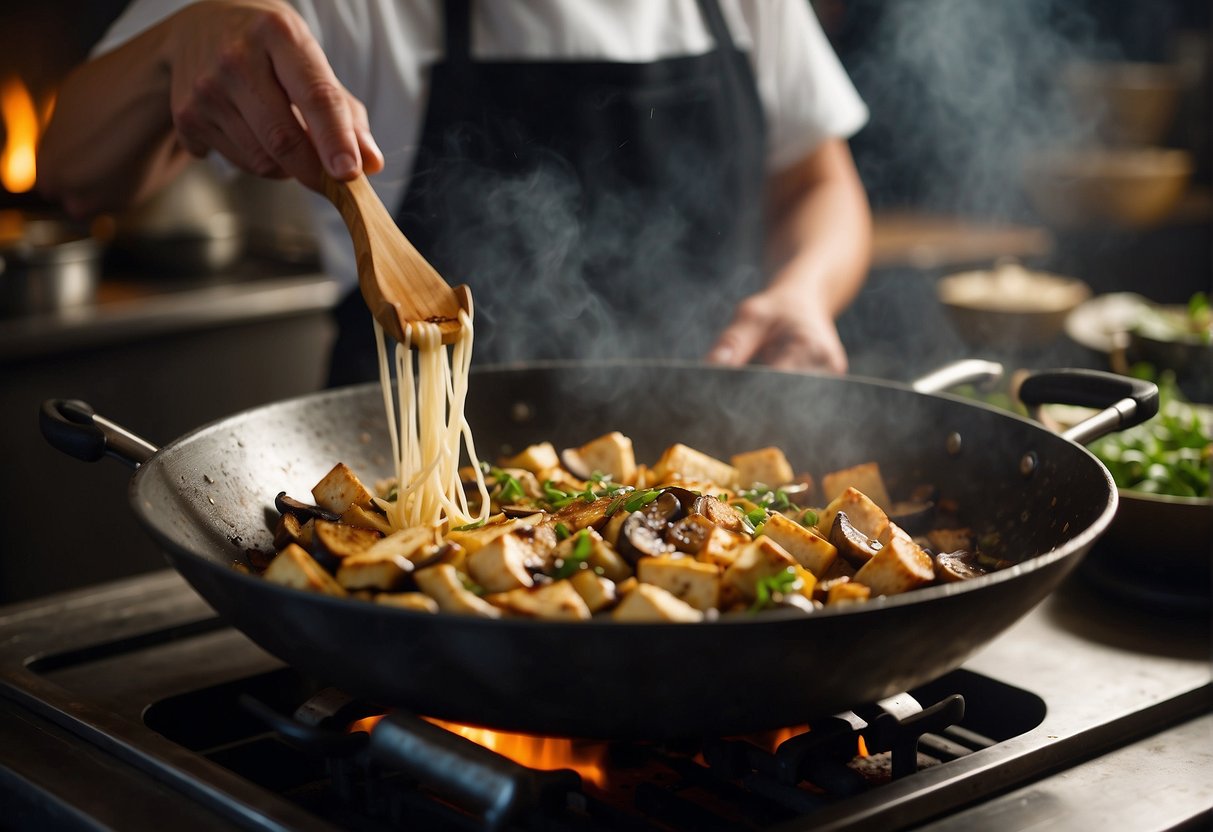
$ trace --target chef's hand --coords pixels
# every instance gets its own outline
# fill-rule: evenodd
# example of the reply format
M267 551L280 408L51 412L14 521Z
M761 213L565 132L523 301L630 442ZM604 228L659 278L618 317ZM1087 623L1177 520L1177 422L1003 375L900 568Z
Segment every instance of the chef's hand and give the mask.
M191 154L202 157L214 149L245 172L272 178L295 177L313 189L320 189L322 168L337 179L350 179L363 170L372 174L383 168L383 158L371 135L365 107L342 86L304 20L282 0L212 0L189 5L177 17L163 54L171 77L171 115L178 139Z
M708 355L708 362L739 367L754 360L781 369L804 370L824 370L841 374L847 370L847 358L832 316L809 296L795 285L783 286L776 284L743 300L737 308L733 321L720 336Z

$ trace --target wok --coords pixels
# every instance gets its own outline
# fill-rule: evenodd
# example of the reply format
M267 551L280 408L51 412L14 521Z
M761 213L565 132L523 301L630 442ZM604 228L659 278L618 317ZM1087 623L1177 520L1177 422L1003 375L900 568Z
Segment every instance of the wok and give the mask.
M866 460L879 460L894 495L927 481L958 501L966 524L1001 534L1004 552L1024 562L989 576L806 615L788 610L734 615L699 624L493 620L422 613L288 589L232 568L248 548L270 549L267 515L279 490L303 496L336 461L344 461L368 481L391 474L381 393L375 384L333 390L260 407L199 428L157 450L76 402L48 401L41 410L42 433L61 450L87 460L112 454L139 466L130 486L131 508L174 566L223 617L273 654L319 680L375 702L464 723L532 733L595 738L649 738L739 734L789 725L903 691L948 672L1044 598L1073 568L1113 517L1118 498L1107 470L1077 442L1150 417L1157 405L1154 385L1105 374L1070 371L1028 379L1024 399L1113 407L1061 437L1030 421L968 400L879 381L665 363L555 363L480 371L473 378L467 409L482 459L547 439L562 448L618 428L633 437L639 460L651 460L676 440L719 455L776 444L798 465L817 474Z

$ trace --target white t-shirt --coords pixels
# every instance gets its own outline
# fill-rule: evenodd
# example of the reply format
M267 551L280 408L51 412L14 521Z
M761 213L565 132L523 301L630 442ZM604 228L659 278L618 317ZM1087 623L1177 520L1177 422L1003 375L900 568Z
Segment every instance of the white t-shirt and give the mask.
M370 180L389 209L399 204L410 173L423 118L427 89L427 67L442 58L442 0L291 0L314 32L341 82L366 105L373 135L385 155L385 169ZM775 172L801 159L828 137L850 137L865 124L868 114L812 12L809 0L718 0L735 44L749 54L767 122L767 169ZM696 0L481 0L472 4L471 56L487 60L606 60L618 62L648 62L671 57L703 54L716 47ZM356 275L349 236L337 213L321 197L316 197L320 252L327 271L352 283ZM94 55L109 51L188 4L189 0L134 0L94 50Z

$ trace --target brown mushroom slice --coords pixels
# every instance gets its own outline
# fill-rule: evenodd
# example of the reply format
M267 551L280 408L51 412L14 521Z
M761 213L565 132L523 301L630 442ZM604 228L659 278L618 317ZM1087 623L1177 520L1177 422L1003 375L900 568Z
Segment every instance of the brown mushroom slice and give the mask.
M581 499L577 499L562 508L553 515L554 520L563 524L572 531L576 531L588 527L599 529L605 524L608 518L608 511L614 504L617 511L620 505L616 503L618 496L604 496L588 502Z
M862 566L872 559L883 546L880 542L868 536L853 526L846 512L838 511L835 515L831 528L829 541L846 560L857 566Z
M714 524L705 516L701 514L691 514L680 519L671 526L666 536L666 540L678 551L690 554L696 554L702 549L713 532L718 526Z
M620 532L617 549L620 555L633 566L643 557L655 557L672 551L674 547L666 539L667 530L682 516L682 506L676 495L668 490L658 495L656 499L631 514L624 523Z
M703 495L698 498L690 509L690 513L702 515L716 525L733 532L742 532L744 527L740 513L726 503L710 495Z
M943 582L957 582L967 580L989 574L989 570L979 564L976 553L965 550L957 550L949 552L937 554L934 559L934 563L937 579Z
M274 503L276 510L281 514L285 515L289 514L294 516L303 522L313 518L317 518L335 522L340 518L340 514L320 507L320 506L304 503L287 495L284 490L276 496Z

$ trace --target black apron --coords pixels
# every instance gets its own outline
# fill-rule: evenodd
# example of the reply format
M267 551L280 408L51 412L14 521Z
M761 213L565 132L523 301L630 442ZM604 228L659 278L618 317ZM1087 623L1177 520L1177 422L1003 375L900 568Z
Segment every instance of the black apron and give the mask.
M639 63L563 61L472 61L470 54L470 0L448 0L445 5L445 59L431 68L429 101L413 172L395 219L407 236L452 285L469 284L475 307L475 362L479 364L553 358L660 357L701 358L731 318L737 301L761 287L765 124L748 56L735 48L716 0L698 0L716 47L706 54ZM369 315L356 290L338 308L339 332L329 384L348 384L378 377Z

